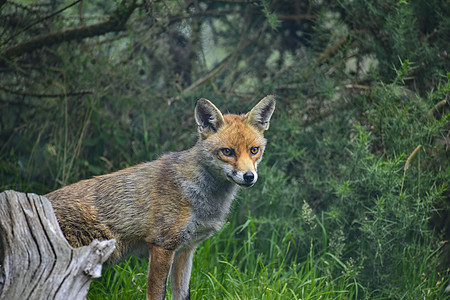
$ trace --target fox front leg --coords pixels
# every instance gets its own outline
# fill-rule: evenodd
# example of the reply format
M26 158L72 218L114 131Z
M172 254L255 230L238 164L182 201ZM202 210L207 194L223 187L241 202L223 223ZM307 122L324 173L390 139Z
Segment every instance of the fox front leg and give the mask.
M192 265L193 256L195 248L184 248L177 250L172 267L171 274L171 286L174 300L190 300L190 281Z
M150 255L149 270L148 274L147 287L147 300L165 300L167 280L174 256L174 250L167 250L161 247L154 245L149 245Z

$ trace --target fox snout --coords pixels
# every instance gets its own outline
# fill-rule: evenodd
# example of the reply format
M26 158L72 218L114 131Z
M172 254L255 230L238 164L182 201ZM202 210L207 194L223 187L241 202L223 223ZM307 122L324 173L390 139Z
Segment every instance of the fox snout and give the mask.
M236 146L232 148L221 148L217 157L217 161L221 169L222 169L229 181L244 187L250 187L254 185L258 179L257 166L262 157L262 154L264 145L262 143L261 146L253 147L249 147L245 146L241 147Z
M244 172L232 170L231 174L227 174L227 177L233 182L241 186L245 187L249 187L253 186L256 182L258 178L258 176L257 172L250 171Z
M245 183L241 184L241 185L245 187L249 187L253 186L256 182L258 178L258 176L256 172L247 172L243 174L243 179Z

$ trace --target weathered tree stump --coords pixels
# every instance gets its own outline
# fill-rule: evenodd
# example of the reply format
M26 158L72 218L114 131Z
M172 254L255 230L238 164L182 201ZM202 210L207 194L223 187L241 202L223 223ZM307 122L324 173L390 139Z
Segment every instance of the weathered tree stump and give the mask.
M53 211L51 204L47 198L34 194L28 194L10 191L0 193L0 299L84 299L93 278L101 277L101 266L115 249L115 240L101 241L94 240L88 247L72 248L64 237Z

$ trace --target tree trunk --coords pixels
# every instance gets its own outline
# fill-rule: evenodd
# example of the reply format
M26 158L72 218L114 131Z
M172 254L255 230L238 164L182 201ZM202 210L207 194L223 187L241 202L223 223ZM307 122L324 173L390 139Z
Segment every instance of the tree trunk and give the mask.
M93 279L101 276L102 263L108 258L115 248L115 240L99 241L95 240L88 246L77 248L72 248L64 237L56 219L51 204L47 198L35 194L8 191L0 193L0 299L85 299L90 283Z

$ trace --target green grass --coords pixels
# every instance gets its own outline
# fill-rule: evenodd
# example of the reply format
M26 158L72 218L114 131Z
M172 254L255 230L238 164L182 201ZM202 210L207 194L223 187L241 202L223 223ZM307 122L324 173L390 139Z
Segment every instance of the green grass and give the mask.
M244 223L239 226L228 223L223 230L200 245L195 253L191 280L191 299L419 299L450 299L443 291L447 283L443 275L430 267L435 265L432 261L434 256L424 257L421 249L408 248L404 249L404 257L399 265L399 274L404 274L397 279L405 285L399 289L385 290L369 290L358 281L359 267L352 264L352 259L344 261L329 251L315 252L319 248L311 241L307 257L299 258L291 254L301 252L289 231L282 227L274 228L268 247L258 249L257 226L251 217ZM87 299L145 299L147 266L147 261L133 257L113 267L105 267L102 277L93 281ZM327 244L328 235L322 226L323 241ZM172 299L169 286L166 298Z
M272 235L271 247L267 249L257 249L255 245L256 232L253 221L249 220L244 224L233 229L231 225L226 226L220 233L201 244L195 254L191 282L191 299L356 299L364 288L345 272L345 266L337 258L330 254L316 255L312 244L308 256L304 259L291 258L288 254L295 250L295 244L290 237L289 232L284 232L280 229ZM116 266L106 268L101 277L92 283L87 299L145 299L147 262L134 257ZM330 268L342 268L342 274L335 277L331 275ZM246 237L237 239L232 237L243 233ZM169 288L167 295L170 300L171 296Z
M146 262L137 258L132 257L127 260L115 266L107 266L103 269L101 278L94 280L88 294L88 299L145 299L147 264Z

